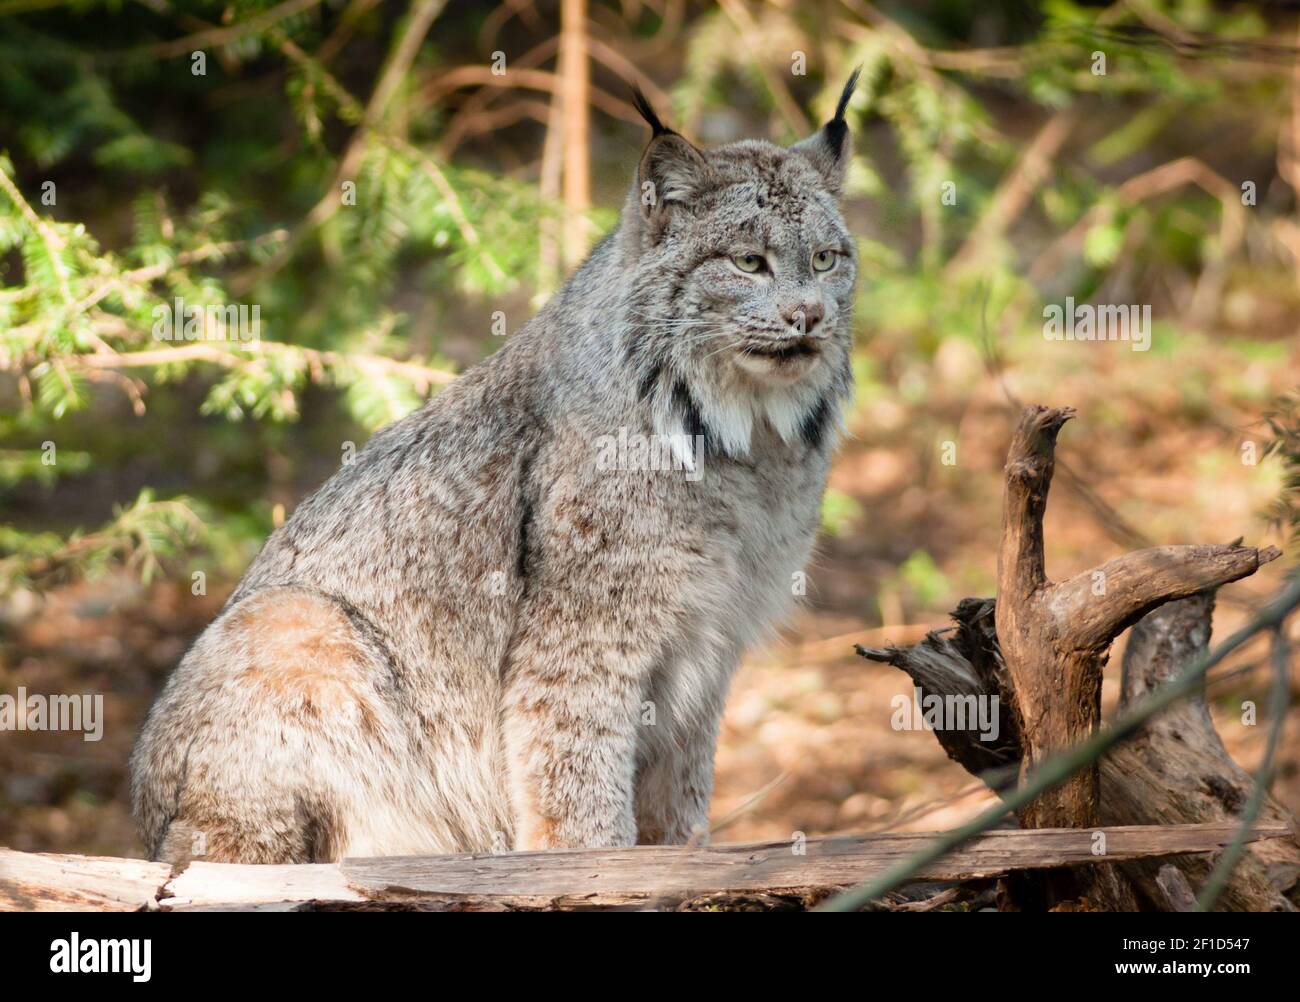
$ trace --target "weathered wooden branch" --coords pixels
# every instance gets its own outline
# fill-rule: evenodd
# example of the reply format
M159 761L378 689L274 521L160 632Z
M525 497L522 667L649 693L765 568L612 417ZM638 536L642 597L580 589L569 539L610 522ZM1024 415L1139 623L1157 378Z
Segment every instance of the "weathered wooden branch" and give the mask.
M932 631L915 646L875 648L855 647L862 657L897 667L908 675L925 696L987 699L1009 690L993 620L995 604L992 599L964 599L952 616L960 626ZM979 740L974 731L939 728L933 732L948 756L997 791L1014 784L1018 778L1022 745L1012 699L998 698L999 719L998 736L995 741Z
M342 908L448 910L519 909L573 910L606 907L657 908L801 908L894 866L934 836L926 834L875 834L703 847L644 847L472 855L348 859L336 864L254 865L192 862L175 874L168 864L127 859L22 853L0 848L0 911L67 910L237 910ZM1095 861L1095 833L1075 830L988 831L918 875L928 881L992 880L1022 870L1064 869ZM1104 828L1110 860L1158 860L1214 851L1233 838L1234 824ZM1260 825L1251 834L1252 840L1275 840L1287 836L1287 827Z
M1002 726L996 746L982 741L975 730L935 731L948 756L1001 791L1011 770L1023 776L1046 758L1084 740L1100 726L1100 687L1109 645L1120 632L1137 623L1124 663L1125 706L1184 668L1207 649L1215 588L1248 575L1280 554L1275 548L1255 549L1238 545L1157 547L1133 552L1057 584L1045 574L1042 521L1052 473L1056 435L1073 413L1069 409L1025 408L1009 452L998 573L999 601L966 599L954 614L956 630L937 631L910 648L858 649L862 656L901 668L927 696L998 697ZM1162 715L1092 769L1083 770L1018 813L1022 827L1094 827L1100 824L1172 824L1228 821L1245 799L1252 781L1226 754L1210 719L1201 693ZM1136 908L1135 890L1148 906L1178 908L1181 898L1174 874L1138 864L1124 867L1126 881L1099 865L1077 885L1050 880L1045 903L1051 906L1071 897L1088 897L1091 907ZM1232 882L1223 907L1257 910L1289 908L1300 865L1300 849L1293 840L1272 845L1264 862L1255 848ZM1178 875L1195 887L1210 868L1204 859L1177 863ZM1294 820L1273 800L1260 820L1294 826Z

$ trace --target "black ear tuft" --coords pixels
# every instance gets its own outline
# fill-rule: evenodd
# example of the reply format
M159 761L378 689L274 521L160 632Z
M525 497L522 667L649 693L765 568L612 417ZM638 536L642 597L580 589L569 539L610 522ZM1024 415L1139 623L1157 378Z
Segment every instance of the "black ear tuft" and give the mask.
M668 128L664 125L638 85L633 84L632 95L634 105L639 113L652 128L652 138L665 134L675 134L673 130Z
M827 140L826 144L833 158L838 160L844 148L848 127L844 117L849 102L855 89L861 73L861 66L857 66L852 73L843 90L836 107L834 118L824 126L824 132Z
M836 108L834 120L843 121L848 104L856 88L862 69L861 64L854 69L843 90Z
M633 85L632 96L636 109L650 126L653 133L642 155L636 177L636 196L643 218L652 225L649 231L656 236L662 233L671 206L688 206L700 190L709 183L710 171L704 155L674 129L665 126L639 87Z
M845 175L848 165L850 145L849 128L844 116L860 76L861 66L854 70L842 91L835 110L835 116L814 134L790 148L806 157L822 176L828 189L838 197L842 192Z

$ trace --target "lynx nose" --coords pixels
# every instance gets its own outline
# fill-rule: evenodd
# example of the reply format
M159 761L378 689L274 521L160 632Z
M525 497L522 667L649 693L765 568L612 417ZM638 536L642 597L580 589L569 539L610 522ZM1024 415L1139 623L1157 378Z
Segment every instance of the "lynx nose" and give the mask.
M824 308L820 302L803 302L781 308L781 315L792 328L799 334L811 333L816 326L824 317Z

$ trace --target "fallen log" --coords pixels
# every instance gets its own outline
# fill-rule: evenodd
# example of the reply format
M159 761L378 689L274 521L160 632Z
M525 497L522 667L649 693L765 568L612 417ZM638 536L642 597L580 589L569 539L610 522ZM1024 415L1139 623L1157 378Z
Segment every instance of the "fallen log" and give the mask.
M713 906L808 907L835 891L878 875L910 855L934 835L892 833L694 847L643 846L621 849L546 850L538 852L346 859L336 864L258 865L192 862L174 875L167 864L126 859L26 853L0 849L0 911L275 910L332 907L449 910L640 908L687 908L706 900ZM919 877L936 882L991 880L1021 871L1066 869L1097 861L1098 832L1104 836L1105 858L1112 861L1157 860L1215 851L1231 840L1236 826L1225 823L1155 827L1115 827L1086 831L1055 829L989 831L926 869ZM1289 828L1262 824L1252 831L1251 841L1285 838Z
M934 732L949 757L1002 792L1043 760L1086 739L1100 726L1100 681L1111 641L1123 630L1134 626L1124 663L1122 708L1131 704L1193 663L1208 647L1214 590L1280 556L1275 548L1256 549L1239 545L1158 547L1130 553L1057 584L1046 579L1042 522L1053 469L1056 436L1073 411L1026 407L1009 450L999 567L999 599L965 599L954 613L955 629L933 632L913 647L857 648L862 657L902 668L926 697L997 701L1000 724L998 740L990 744L975 729L944 729ZM1090 769L1083 770L1018 813L1022 827L1220 823L1230 821L1245 802L1253 781L1226 753L1206 709L1203 684L1189 699L1162 714ZM1089 907L1107 910L1145 908L1178 910L1185 905L1185 887L1199 887L1213 863L1203 857L1154 865L1100 866L1011 885L1011 898L1037 897L1030 907ZM1292 910L1299 901L1300 847L1294 838L1271 843L1266 853L1255 846L1234 873L1219 906L1233 910ZM1294 817L1270 797L1260 820L1296 830Z

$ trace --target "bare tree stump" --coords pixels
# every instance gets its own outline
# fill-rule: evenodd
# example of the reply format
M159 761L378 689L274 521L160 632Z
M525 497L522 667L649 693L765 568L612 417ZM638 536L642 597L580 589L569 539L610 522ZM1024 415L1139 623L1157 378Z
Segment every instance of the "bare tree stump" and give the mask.
M949 756L997 790L1005 789L1011 769L1022 778L1043 760L1088 738L1099 726L1102 670L1113 638L1165 603L1190 600L1162 611L1135 631L1136 646L1126 661L1124 693L1130 701L1186 666L1208 643L1213 590L1247 575L1281 554L1274 548L1256 549L1235 544L1154 547L1130 553L1057 584L1046 579L1042 522L1054 464L1055 440L1071 409L1025 408L1009 449L998 570L999 601L966 599L954 614L957 631L934 632L913 648L858 649L864 657L891 664L907 672L926 696L998 696L1003 725L996 746L981 742L976 730L935 732ZM1251 780L1229 759L1209 719L1202 693L1109 756L1105 765L1083 770L1018 813L1022 828L1094 828L1102 824L1190 823L1227 820L1244 800ZM1042 877L1045 907L1085 907L1130 910L1144 903L1172 909L1182 900L1171 874L1160 884L1158 869L1132 868L1122 874L1109 865ZM1293 887L1300 850L1281 841L1271 849L1274 880L1263 876L1257 858L1234 877L1226 908L1289 907L1279 882ZM1203 859L1178 871L1195 885L1209 870ZM1275 802L1263 819L1295 824Z

